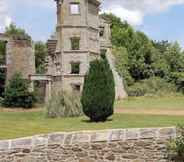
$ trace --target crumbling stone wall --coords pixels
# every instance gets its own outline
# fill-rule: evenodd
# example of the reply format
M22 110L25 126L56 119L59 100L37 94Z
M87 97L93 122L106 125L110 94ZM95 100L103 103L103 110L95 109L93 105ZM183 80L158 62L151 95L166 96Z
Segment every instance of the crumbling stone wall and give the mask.
M7 44L6 58L7 72L6 80L8 81L16 72L21 72L23 76L24 79L29 79L29 75L31 75L35 74L35 59L34 52L31 41L23 39L19 39L14 38L10 39L9 40Z
M0 162L168 162L167 157L167 150L166 148L168 140L176 137L176 128L149 128L147 129L122 129L116 130L94 131L79 132L65 133L57 133L20 139L3 141L0 141Z

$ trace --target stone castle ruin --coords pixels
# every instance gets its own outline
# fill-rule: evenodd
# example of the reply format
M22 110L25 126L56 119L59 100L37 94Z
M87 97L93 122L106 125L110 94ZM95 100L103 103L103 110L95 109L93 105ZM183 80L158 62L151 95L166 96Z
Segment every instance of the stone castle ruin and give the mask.
M89 64L92 60L100 58L102 53L105 53L110 65L112 69L115 80L116 90L116 98L119 99L126 97L126 93L124 89L122 78L117 74L114 63L114 58L112 54L111 35L110 28L111 24L109 20L99 15L100 5L101 4L99 0L55 0L57 7L57 20L56 31L54 35L49 39L47 43L49 56L48 59L48 70L45 75L41 75L35 74L35 69L34 52L31 44L30 44L25 40L13 40L13 42L6 38L0 37L0 40L4 39L7 43L6 61L6 65L4 66L7 70L7 78L8 80L13 73L18 70L22 72L24 76L32 81L31 87L32 91L34 87L33 84L34 81L46 81L45 90L46 101L50 98L52 91L58 91L62 90L73 91L77 91L81 92L83 87L84 82L84 78L89 68Z

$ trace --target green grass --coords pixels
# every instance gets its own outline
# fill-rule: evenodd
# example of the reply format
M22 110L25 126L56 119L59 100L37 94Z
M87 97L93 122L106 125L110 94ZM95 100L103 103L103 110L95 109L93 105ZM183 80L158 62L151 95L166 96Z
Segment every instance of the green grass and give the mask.
M21 137L29 136L37 134L64 131L68 131L91 130L106 129L117 128L121 128L154 127L158 127L173 126L179 124L184 124L184 116L166 116L144 115L139 115L119 114L115 114L112 119L104 123L91 123L84 117L77 118L49 119L44 117L43 112L0 112L0 139L7 139Z
M184 97L182 96L178 96L172 97L173 96L169 97L134 97L123 100L116 103L115 107L119 108L134 109L163 109L161 110L165 109L170 110L172 109L177 110L184 110Z

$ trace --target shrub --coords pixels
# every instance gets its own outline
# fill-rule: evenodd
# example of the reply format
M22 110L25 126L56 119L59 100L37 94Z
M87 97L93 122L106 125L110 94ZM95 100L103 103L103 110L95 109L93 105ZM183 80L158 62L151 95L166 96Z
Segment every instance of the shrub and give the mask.
M164 95L168 95L174 93L176 93L176 88L174 84L169 83L163 79L162 79L158 77L152 77L152 78L144 80L141 81L136 83L132 86L128 87L128 95L131 96L138 96L153 95L160 95L160 96Z
M21 74L20 73L16 73L9 82L5 89L4 100L4 106L9 107L18 107L29 108L33 107L34 101L35 103L35 98L33 93L29 92L29 82L23 79Z
M0 97L0 106L2 106L4 101L4 99Z
M171 140L168 146L168 151L169 157L170 159L175 161L178 162L183 162L184 160L184 127L180 126L178 130L179 134L177 138L173 140Z
M172 79L172 81L173 79L175 83L179 92L180 90L183 94L184 92L184 72L175 72L177 73L172 73L171 77Z
M51 118L66 117L77 117L83 115L82 108L80 100L80 96L76 93L73 93L62 91L63 92L53 93L51 98L47 104L46 105L46 111L47 117Z
M108 120L106 119L113 114L113 110L115 95L115 85L113 75L109 65L106 59L107 58L99 60L95 60L90 63L90 68L88 73L85 78L84 86L81 100L82 102L83 110L85 115L89 117L91 120L96 122Z

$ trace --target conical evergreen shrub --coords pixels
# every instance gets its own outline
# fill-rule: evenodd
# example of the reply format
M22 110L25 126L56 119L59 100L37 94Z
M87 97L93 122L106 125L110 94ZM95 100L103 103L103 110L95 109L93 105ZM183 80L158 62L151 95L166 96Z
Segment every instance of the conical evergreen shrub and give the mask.
M83 108L84 114L90 118L92 122L93 121L97 122L102 121L106 121L108 117L112 115L113 113L113 109L115 97L115 85L113 75L107 60L104 58L105 59L95 60L90 63L90 68L88 74L86 75L83 90L81 101Z

